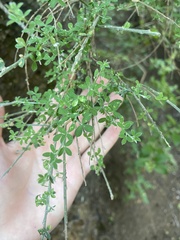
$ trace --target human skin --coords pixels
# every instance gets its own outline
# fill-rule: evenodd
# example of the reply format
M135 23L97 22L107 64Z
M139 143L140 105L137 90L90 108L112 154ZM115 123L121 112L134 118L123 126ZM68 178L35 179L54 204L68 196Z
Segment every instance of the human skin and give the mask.
M44 137L45 144L37 148L31 147L30 150L26 151L9 172L2 178L0 178L0 239L3 240L39 240L40 236L37 230L42 228L42 223L44 215L45 206L35 206L35 197L48 189L37 183L38 174L42 174L45 173L42 162L44 152L50 151L50 146L53 142L54 133L52 132ZM79 146L78 146L75 138L70 148L72 152L72 156L66 156L67 189L67 205L68 209L72 204L84 180L82 172L82 167L84 172L84 176L87 176L91 169L88 153L89 149L89 143L83 135L78 138ZM111 126L105 130L105 123L98 124L95 120L95 138L94 145L96 149L100 148L103 155L105 156L108 151L110 150L117 140L120 132L120 128L115 126ZM0 177L4 174L4 173L20 155L22 151L22 147L19 142L13 142L5 143L2 136L2 130L0 127ZM47 225L50 225L53 230L63 218L64 214L63 189L63 179L57 177L53 187L56 192L56 198L50 199L50 205L55 207L54 211L50 212L47 219ZM110 93L110 101L117 99L122 100L120 96L114 93ZM0 123L3 123L4 108L0 107ZM58 172L63 172L63 166L61 162L58 167ZM101 78L106 85L108 79ZM81 158L81 162L79 158L78 147L79 147ZM101 118L102 114L98 113L97 119ZM82 92L85 96L86 91ZM100 133L102 133L100 138Z

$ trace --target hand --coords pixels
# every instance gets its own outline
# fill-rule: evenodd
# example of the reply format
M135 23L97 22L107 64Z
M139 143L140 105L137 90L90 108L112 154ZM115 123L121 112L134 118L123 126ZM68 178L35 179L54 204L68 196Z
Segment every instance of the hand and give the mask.
M45 170L42 165L42 156L44 152L50 151L50 145L53 141L53 133L48 134L50 135L44 137L45 145L37 148L32 147L22 155L18 161L9 172L4 177L0 179L0 187L1 191L0 196L0 240L36 240L41 239L37 229L42 228L42 221L44 216L45 206L40 206L36 207L35 202L35 197L47 190L46 188L37 183L38 174L43 174ZM79 157L77 144L75 139L70 148L72 152L72 156L67 156L66 173L67 171L67 203L69 208L77 194L80 187L83 181L82 167L85 176L90 172L90 168L88 152L90 147L88 141L82 136L78 138L81 160L81 164ZM105 123L98 124L95 122L95 140L94 145L97 150L99 147L104 155L110 150L117 140L121 129L112 125L102 133L101 139L99 139L100 133L105 129ZM22 151L22 146L17 142L13 142L5 143L2 137L2 130L0 127L0 178L4 173L20 155ZM62 219L64 215L63 188L63 182L62 178L57 178L55 184L53 184L54 189L56 192L56 198L51 199L51 205L55 206L55 210L48 214L47 225L51 225L53 230ZM120 96L113 93L109 96L111 100L118 99L122 100ZM0 123L3 123L4 109L0 107ZM58 168L59 172L63 172L63 167L61 163ZM101 78L106 84L108 79ZM96 118L101 118L103 114L99 114Z

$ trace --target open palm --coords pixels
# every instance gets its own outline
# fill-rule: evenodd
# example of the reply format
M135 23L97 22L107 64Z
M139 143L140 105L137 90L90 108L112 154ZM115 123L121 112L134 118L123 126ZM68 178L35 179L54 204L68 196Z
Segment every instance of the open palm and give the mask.
M40 238L38 231L38 229L42 228L42 223L44 216L45 206L35 206L35 197L48 189L37 183L38 174L43 174L45 170L44 170L42 162L44 152L50 151L50 145L53 141L53 132L44 137L45 145L37 148L32 147L22 155L13 167L4 177L0 179L0 240L35 240ZM82 172L82 168L85 176L90 172L90 166L88 153L89 149L89 142L82 136L78 138L79 146L78 146L75 138L70 148L72 152L72 156L66 156L67 188L67 204L69 208L77 194L80 187L84 179ZM99 136L105 127L104 123L99 124L95 121L95 135L94 146L101 149L104 156L117 141L121 129L112 125L102 133L100 140ZM17 142L5 143L2 137L2 129L0 129L0 175L1 177L4 173L22 153L22 146ZM52 229L61 221L64 215L63 184L63 179L58 177L53 185L53 187L56 193L56 197L50 200L51 206L55 206L54 210L48 214L47 225L51 225ZM115 99L121 99L119 95L112 93L110 96L111 101ZM3 120L4 109L0 108L1 124ZM58 172L63 172L63 166L61 162L58 167ZM103 117L99 112L98 118Z

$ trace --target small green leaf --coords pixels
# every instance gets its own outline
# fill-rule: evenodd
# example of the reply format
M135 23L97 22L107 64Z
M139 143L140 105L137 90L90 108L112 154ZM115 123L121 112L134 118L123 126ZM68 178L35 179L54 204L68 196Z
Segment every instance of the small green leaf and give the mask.
M50 39L50 41L52 45L56 44L56 39L55 38L51 36Z
M85 114L83 114L82 124L83 123L84 124L90 121L92 117L92 114L88 112Z
M165 96L164 96L162 92L160 93L159 94L156 98L156 100L161 101L166 101L168 98Z
M56 134L53 139L53 141L58 142L56 141L60 141L58 140L61 138L62 134Z
M29 13L33 10L28 9L30 10L25 11L24 16L25 17L29 15Z
M22 68L23 67L24 67L25 62L23 57L21 57L19 62L18 65L18 66Z
M70 146L72 143L72 141L70 140L64 143L65 146Z
M15 39L17 43L16 46L16 48L20 49L21 48L25 47L26 45L26 44L23 38L17 38Z
M113 100L113 101L109 103L109 105L114 111L118 109L120 107L120 103L123 101L119 100Z
M142 132L138 132L134 135L137 137L141 136L142 134Z
M93 133L93 126L89 125L84 125L84 130L88 132Z
M72 156L72 153L70 149L65 147L64 150L65 151L67 155Z
M66 7L66 5L63 0L58 0L59 3L62 7Z
M65 135L61 135L61 137L60 141L62 144L63 145L64 145L66 140L66 136Z
M75 132L75 136L78 137L82 135L83 130L83 126L81 125L77 128L76 128Z
M61 156L64 152L64 148L60 148L59 153L58 151L58 156Z
M49 2L51 8L53 9L56 5L58 2L58 0L50 0L50 4Z
M72 102L72 106L75 107L78 105L78 99L77 98Z
M50 152L46 152L42 154L44 155L42 156L46 157L50 157L51 153Z
M66 133L66 129L60 126L58 126L58 130L61 134L65 135Z
M126 138L123 138L121 142L122 145L126 144L127 141Z
M120 133L120 137L123 138L125 137L125 130L123 128Z
M56 152L55 146L52 144L50 146L51 151L54 153Z
M67 141L65 142L65 146L70 146L72 143L73 142L73 136L69 134L68 133L66 137L68 138L66 139ZM68 140L67 139L68 139Z
M41 20L42 18L42 16L41 15L37 15L34 20L35 24L39 26L43 26L46 24Z
M131 23L127 21L123 26L125 28L130 28L131 27Z
M83 103L85 103L87 99L85 96L80 95L79 97L79 101Z
M129 121L125 122L124 128L127 129L129 129L133 124L133 122L132 121Z
M35 72L37 69L37 64L34 60L31 66L32 71Z
M53 21L53 16L51 15L49 15L46 21L46 23L47 25Z
M75 129L76 125L75 123L72 123L68 130L68 132L71 132Z
M68 24L68 28L71 29L73 28L73 25L70 21Z
M97 121L100 123L106 122L106 118L101 118Z

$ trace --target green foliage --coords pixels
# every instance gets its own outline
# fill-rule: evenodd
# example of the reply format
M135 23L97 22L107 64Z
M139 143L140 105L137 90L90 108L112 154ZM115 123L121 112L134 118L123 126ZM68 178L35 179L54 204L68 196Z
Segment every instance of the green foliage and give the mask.
M44 136L51 132L55 133L49 152L44 153L43 164L46 174L39 174L37 181L48 189L42 195L38 195L35 200L37 206L45 205L44 227L38 231L43 238L50 239L50 226L46 226L47 215L55 207L49 205L50 199L57 197L53 187L56 178L61 177L66 181L65 171L58 173L58 164L66 164L66 157L72 155L70 147L73 141L72 132L77 140L82 135L86 137L91 147L88 154L92 163L96 159L97 165L91 165L96 174L103 173L104 164L103 159L103 153L98 149L93 148L94 124L90 125L90 120L95 118L100 111L104 116L99 119L99 123L106 123L107 127L111 125L118 126L122 129L120 135L122 146L127 143L137 160L127 162L127 173L136 177L134 182L126 182L130 192L129 198L133 198L138 194L147 204L149 199L145 191L153 186L145 178L144 173L150 173L157 172L163 174L176 169L175 161L170 152L169 145L173 144L178 145L180 141L177 122L170 114L161 122L158 115L161 106L164 110L166 102L178 111L177 86L169 82L167 76L178 71L176 60L178 56L180 29L177 8L180 4L180 0L168 4L161 1L138 0L126 1L110 0L93 1L38 0L38 11L22 10L23 3L10 2L7 6L9 20L6 25L17 23L22 27L22 34L15 39L17 52L21 53L19 59L9 67L5 67L4 61L0 58L0 77L18 66L25 68L27 87L27 94L26 98L16 97L12 103L3 102L0 106L11 105L21 107L21 111L14 116L10 114L5 114L5 122L2 126L8 128L10 132L10 140L17 140L28 147L32 144L36 147L44 145ZM28 79L29 65L34 72L38 69L44 68L47 83L55 84L55 90L48 89L42 93L39 89L41 78L33 90ZM123 114L119 109L123 102L117 100L110 102L109 94L115 92L124 98L124 103L127 107ZM162 58L153 55L160 46L166 51L166 55ZM99 76L108 78L109 82L106 86L103 81L97 82ZM98 37L104 48L99 45L95 46L94 42ZM89 90L85 95L79 95L80 90ZM145 78L148 70L151 76L149 81ZM32 116L36 117L33 124L29 120ZM115 26L113 22L122 23L121 26ZM39 126L39 130L35 131L33 126ZM123 15L119 20L119 11ZM70 122L70 127L66 128Z
M8 20L7 25L9 25L13 23L16 23L21 25L23 23L27 23L26 17L30 14L31 10L28 10L24 12L21 9L21 8L23 4L22 2L21 2L17 4L14 2L10 2L7 6L7 7L9 14L8 12L9 22Z

